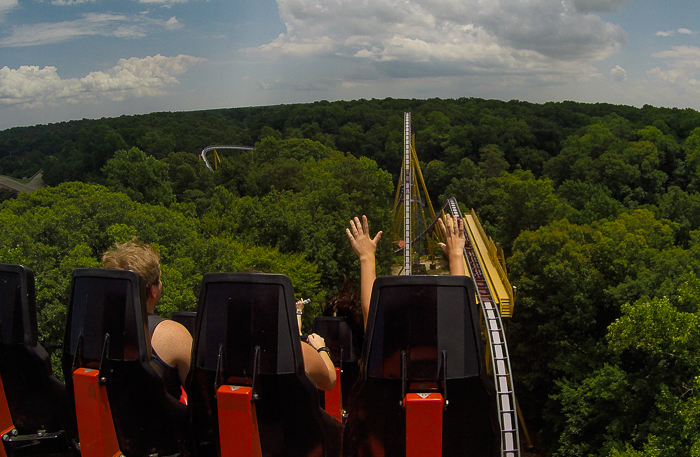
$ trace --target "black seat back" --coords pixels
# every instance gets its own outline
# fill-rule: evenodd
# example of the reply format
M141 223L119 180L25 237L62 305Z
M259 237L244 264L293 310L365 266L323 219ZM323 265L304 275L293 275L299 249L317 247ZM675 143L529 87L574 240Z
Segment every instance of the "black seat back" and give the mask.
M345 317L334 317L320 316L313 319L313 332L323 337L327 346L331 351L331 358L335 366L340 366L341 362L346 363L357 361L359 357L355 349L353 334L352 330Z
M443 414L443 455L469 455L486 456L495 455L500 448L500 437L493 384L485 371L484 352L472 280L464 276L392 276L378 278L374 284L362 357L362 371L358 382L351 394L346 432L346 451L353 456L363 451L373 456L373 451L362 447L373 442L373 449L381 448L387 455L405 455L405 417L401 404L404 394L410 391L436 390L444 394L449 403Z
M340 376L341 382L342 409L347 410L348 401L350 389L358 379L359 373L359 358L360 354L357 348L359 346L354 333L346 317L340 317L320 316L313 319L313 332L323 337L326 345L331 351L331 358L335 366L341 368ZM322 402L325 406L324 398L322 396Z
M171 313L171 320L179 323L185 327L189 331L190 335L194 335L194 329L196 321L196 312L178 311Z
M27 437L34 443L22 442L5 443L11 447L22 446L25 455L46 455L50 453L77 453L72 441L77 439L77 429L64 384L57 380L53 375L48 354L38 342L34 273L23 266L0 264L0 373L12 419L18 435ZM40 443L40 436L58 438L52 439L53 443Z
M213 273L204 275L201 286L194 337L193 359L187 385L190 416L200 454L213 456L218 454L218 418L215 395L217 388L224 384L252 386L257 400L255 404L263 456L304 456L322 451L327 456L334 444L338 446L339 434L333 442L332 433L325 428L334 421L329 416L328 423L320 410L317 389L305 374L295 310L293 290L290 279L283 275L231 273Z
M133 271L102 269L76 269L73 274L63 354L63 368L69 391L73 392L72 372L78 368L100 369L107 380L107 391L113 420L121 451L126 455L174 455L184 452L182 424L186 421L186 409L166 393L163 380L151 363L151 349L146 314L146 291L142 279Z

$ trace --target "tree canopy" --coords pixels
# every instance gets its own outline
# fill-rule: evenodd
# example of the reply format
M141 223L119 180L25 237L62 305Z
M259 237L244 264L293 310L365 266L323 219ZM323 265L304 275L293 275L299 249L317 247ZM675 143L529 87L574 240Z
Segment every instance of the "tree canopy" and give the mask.
M506 252L509 279L517 288L514 317L505 323L519 401L540 455L633 457L700 455L699 383L700 237L700 113L694 110L567 102L539 104L469 98L413 100L389 98L129 116L10 129L0 132L0 173L23 179L43 168L47 189L16 197L5 193L0 208L0 262L24 264L36 271L41 342L55 355L60 345L67 290L73 268L99 266L101 254L112 244L136 237L157 247L162 256L164 292L158 313L194 309L199 281L206 272L258 270L289 274L298 296L313 299L304 315L305 327L348 278L357 281L360 266L343 233L351 217L367 214L372 232L385 231L378 254L379 274L387 274L392 261L391 228L393 195L401 165L404 111L411 111L418 155L431 199L439 203L454 195L466 210L474 207L487 232ZM221 162L213 173L196 156L204 147L221 144L255 146L253 151L219 151Z

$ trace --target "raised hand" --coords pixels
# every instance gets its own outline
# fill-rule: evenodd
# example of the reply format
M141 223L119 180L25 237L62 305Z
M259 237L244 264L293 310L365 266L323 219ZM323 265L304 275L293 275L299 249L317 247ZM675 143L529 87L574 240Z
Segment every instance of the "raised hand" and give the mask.
M360 282L361 308L362 308L364 324L366 328L373 284L376 277L375 253L377 246L382 234L380 230L373 239L369 234L367 218L363 214L362 222L356 217L350 221L350 228L346 228L346 232L352 247L360 259Z
M363 215L361 224L358 217L356 217L352 220L350 220L350 228L346 228L346 233L350 241L352 247L360 259L361 261L371 258L373 259L378 243L382 235L382 231L377 232L374 238L370 237L367 218Z
M439 245L448 258L450 265L450 272L454 275L464 275L466 272L464 266L463 253L466 242L466 237L464 223L463 219L457 218L453 218L448 214L443 217L439 219L438 223L446 239L446 243L439 243Z

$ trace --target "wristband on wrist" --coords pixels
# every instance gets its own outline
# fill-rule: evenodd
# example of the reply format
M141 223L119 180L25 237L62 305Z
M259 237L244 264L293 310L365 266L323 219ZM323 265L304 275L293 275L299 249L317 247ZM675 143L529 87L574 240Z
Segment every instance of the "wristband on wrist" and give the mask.
M296 310L296 314L298 315L302 315L302 311L300 310Z
M329 348L325 346L318 348L317 351L318 353L322 352L326 352L330 358L331 354L331 352Z

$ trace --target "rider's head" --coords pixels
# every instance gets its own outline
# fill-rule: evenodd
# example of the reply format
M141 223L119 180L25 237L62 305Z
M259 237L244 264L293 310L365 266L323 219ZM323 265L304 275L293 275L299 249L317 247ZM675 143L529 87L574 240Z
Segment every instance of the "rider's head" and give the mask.
M160 298L161 286L160 278L161 272L158 252L149 245L142 243L135 239L122 243L118 243L103 254L102 260L104 268L111 269L117 269L132 270L142 277L148 291L148 301L149 305L155 306Z

